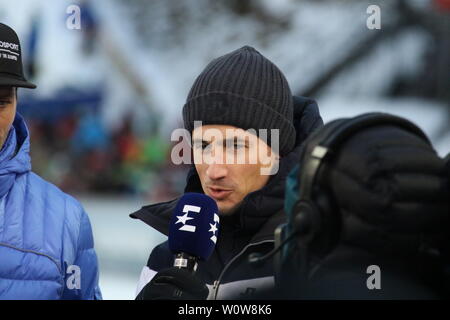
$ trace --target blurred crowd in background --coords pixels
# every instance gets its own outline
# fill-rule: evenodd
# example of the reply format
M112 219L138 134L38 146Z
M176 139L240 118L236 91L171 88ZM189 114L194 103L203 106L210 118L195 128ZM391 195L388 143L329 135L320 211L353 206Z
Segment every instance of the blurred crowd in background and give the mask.
M176 188L175 182L182 179L179 167L172 164L170 160L170 142L163 140L158 133L142 136L134 130L131 115L125 116L120 126L115 130L109 130L102 122L99 107L102 98L101 94L80 93L68 91L59 93L55 101L37 101L27 100L21 104L20 112L26 116L32 139L32 156L34 170L54 182L61 188L73 193L117 193L138 194L142 196L148 196L156 202L162 197L171 197L183 191ZM50 116L46 115L62 105L64 105L64 112ZM156 191L150 194L150 190Z

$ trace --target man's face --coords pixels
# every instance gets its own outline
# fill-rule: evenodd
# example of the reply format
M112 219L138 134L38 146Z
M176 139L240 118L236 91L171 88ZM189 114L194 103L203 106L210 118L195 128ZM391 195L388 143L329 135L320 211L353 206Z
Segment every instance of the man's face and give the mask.
M17 100L16 99L15 88L8 86L0 86L0 150L4 144L11 126L15 117Z
M260 189L265 186L271 176L266 173L277 164L278 156L266 143L255 135L233 126L225 125L206 125L195 128L192 135L194 163L202 185L203 191L217 202L220 214L229 215L233 213L247 194Z

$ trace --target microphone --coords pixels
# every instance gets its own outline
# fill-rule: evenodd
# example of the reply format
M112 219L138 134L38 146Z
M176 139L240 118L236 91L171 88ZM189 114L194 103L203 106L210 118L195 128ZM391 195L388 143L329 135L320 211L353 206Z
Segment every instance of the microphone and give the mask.
M197 270L198 261L206 261L211 255L214 250L217 240L219 230L219 223L218 208L216 202L210 197L204 194L196 193L186 193L179 199L171 217L168 240L170 249L175 256L174 267L187 270L193 272Z

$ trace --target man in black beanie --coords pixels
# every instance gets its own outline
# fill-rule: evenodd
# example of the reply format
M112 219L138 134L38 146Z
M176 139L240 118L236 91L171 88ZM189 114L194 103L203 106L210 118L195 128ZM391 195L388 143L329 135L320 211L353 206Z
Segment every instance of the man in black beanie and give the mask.
M191 281L179 281L186 275L178 274L178 280L170 270L173 265L173 256L166 241L153 249L147 264L143 269L137 291L139 299L174 299L173 293L178 293L177 298L222 299L229 297L249 296L261 288L273 285L273 262L270 258L259 268L255 269L246 262L249 253L265 254L274 248L274 229L284 221L283 207L284 189L286 175L298 160L300 145L312 131L323 124L315 101L301 97L293 97L287 81L281 71L270 61L252 47L245 46L212 61L196 79L190 91L183 109L184 126L191 134L194 165L188 174L185 192L205 193L217 202L220 218L220 230L215 250L208 261L200 261L196 272L197 286ZM168 235L170 218L178 199L168 202L147 206L132 214L132 218L140 219L163 234Z

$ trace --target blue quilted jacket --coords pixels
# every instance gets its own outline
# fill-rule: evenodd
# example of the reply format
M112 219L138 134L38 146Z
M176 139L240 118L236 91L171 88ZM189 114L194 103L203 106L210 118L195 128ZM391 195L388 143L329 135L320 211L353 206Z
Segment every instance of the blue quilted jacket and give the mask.
M21 116L17 114L7 139L0 152L0 299L102 299L98 284L98 266L89 219L79 202L32 172L29 154L29 137L27 128Z

